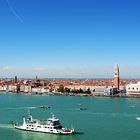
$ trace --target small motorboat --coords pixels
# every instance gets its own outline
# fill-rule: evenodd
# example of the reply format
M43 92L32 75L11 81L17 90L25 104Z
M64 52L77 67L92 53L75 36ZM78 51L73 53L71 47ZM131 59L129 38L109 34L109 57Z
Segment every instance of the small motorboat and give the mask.
M140 121L140 117L135 117L137 118L135 119Z
M88 109L84 107L80 107L80 110L86 110Z
M88 109L85 107L84 108L82 104L79 104L79 110L83 110L83 111Z
M51 107L47 106L38 106L35 108L38 108L47 109Z

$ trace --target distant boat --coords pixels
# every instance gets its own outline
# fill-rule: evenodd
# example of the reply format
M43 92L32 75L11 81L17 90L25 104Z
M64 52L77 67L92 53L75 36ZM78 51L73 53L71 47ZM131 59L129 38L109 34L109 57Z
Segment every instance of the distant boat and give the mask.
M87 108L85 106L84 108L82 104L79 104L80 107L79 110L87 110Z
M88 109L84 107L80 107L80 110L86 110Z
M140 117L135 117L137 118L135 119L140 121Z
M38 106L35 108L39 108L46 109L51 107L48 106Z

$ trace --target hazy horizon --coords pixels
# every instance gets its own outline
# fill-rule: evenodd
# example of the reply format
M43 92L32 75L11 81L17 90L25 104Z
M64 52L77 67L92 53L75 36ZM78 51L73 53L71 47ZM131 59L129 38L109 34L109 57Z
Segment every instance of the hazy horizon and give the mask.
M49 69L41 68L43 69L32 68L28 69L22 68L16 69L18 68L12 68L8 67L4 68L0 68L0 77L3 78L14 78L12 77L17 76L20 78L35 78L37 75L37 77L42 79L43 78L67 78L65 79L73 78L77 79L81 78L88 79L97 79L95 78L104 79L112 79L114 76L114 68L113 66L111 67L106 67L86 68L69 68L51 69L47 68ZM128 67L120 67L120 78L123 79L139 79L140 77L139 73L140 69L139 67L132 67L134 68ZM135 72L135 73L132 72L136 71Z

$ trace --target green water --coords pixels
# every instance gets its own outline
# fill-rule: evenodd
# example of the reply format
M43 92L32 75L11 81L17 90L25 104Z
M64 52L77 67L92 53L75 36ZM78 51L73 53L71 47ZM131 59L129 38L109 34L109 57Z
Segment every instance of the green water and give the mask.
M140 121L137 121L135 117L140 116L140 99L111 98L82 97L57 96L30 96L24 95L4 94L0 94L0 140L140 140ZM31 111L32 115L36 118L47 118L53 113L60 119L63 126L70 127L74 127L78 134L74 135L66 136L47 134L41 133L27 132L15 130L10 123L12 120L16 121L22 121L22 116L28 115L27 109L26 107L45 105L51 106L51 109L32 109ZM79 110L79 104L81 104L88 109L86 110Z

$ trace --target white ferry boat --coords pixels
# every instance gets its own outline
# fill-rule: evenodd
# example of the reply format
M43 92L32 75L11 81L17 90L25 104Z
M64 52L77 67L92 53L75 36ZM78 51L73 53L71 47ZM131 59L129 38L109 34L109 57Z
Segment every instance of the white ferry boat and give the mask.
M41 120L35 119L33 119L32 115L29 115L29 118L25 119L27 118L23 117L23 123L22 125L16 124L13 126L17 129L27 131L41 132L45 133L58 134L62 134L66 135L75 133L74 132L74 129L71 129L63 128L61 124L60 123L59 119L57 118L56 118L53 114L51 118Z

